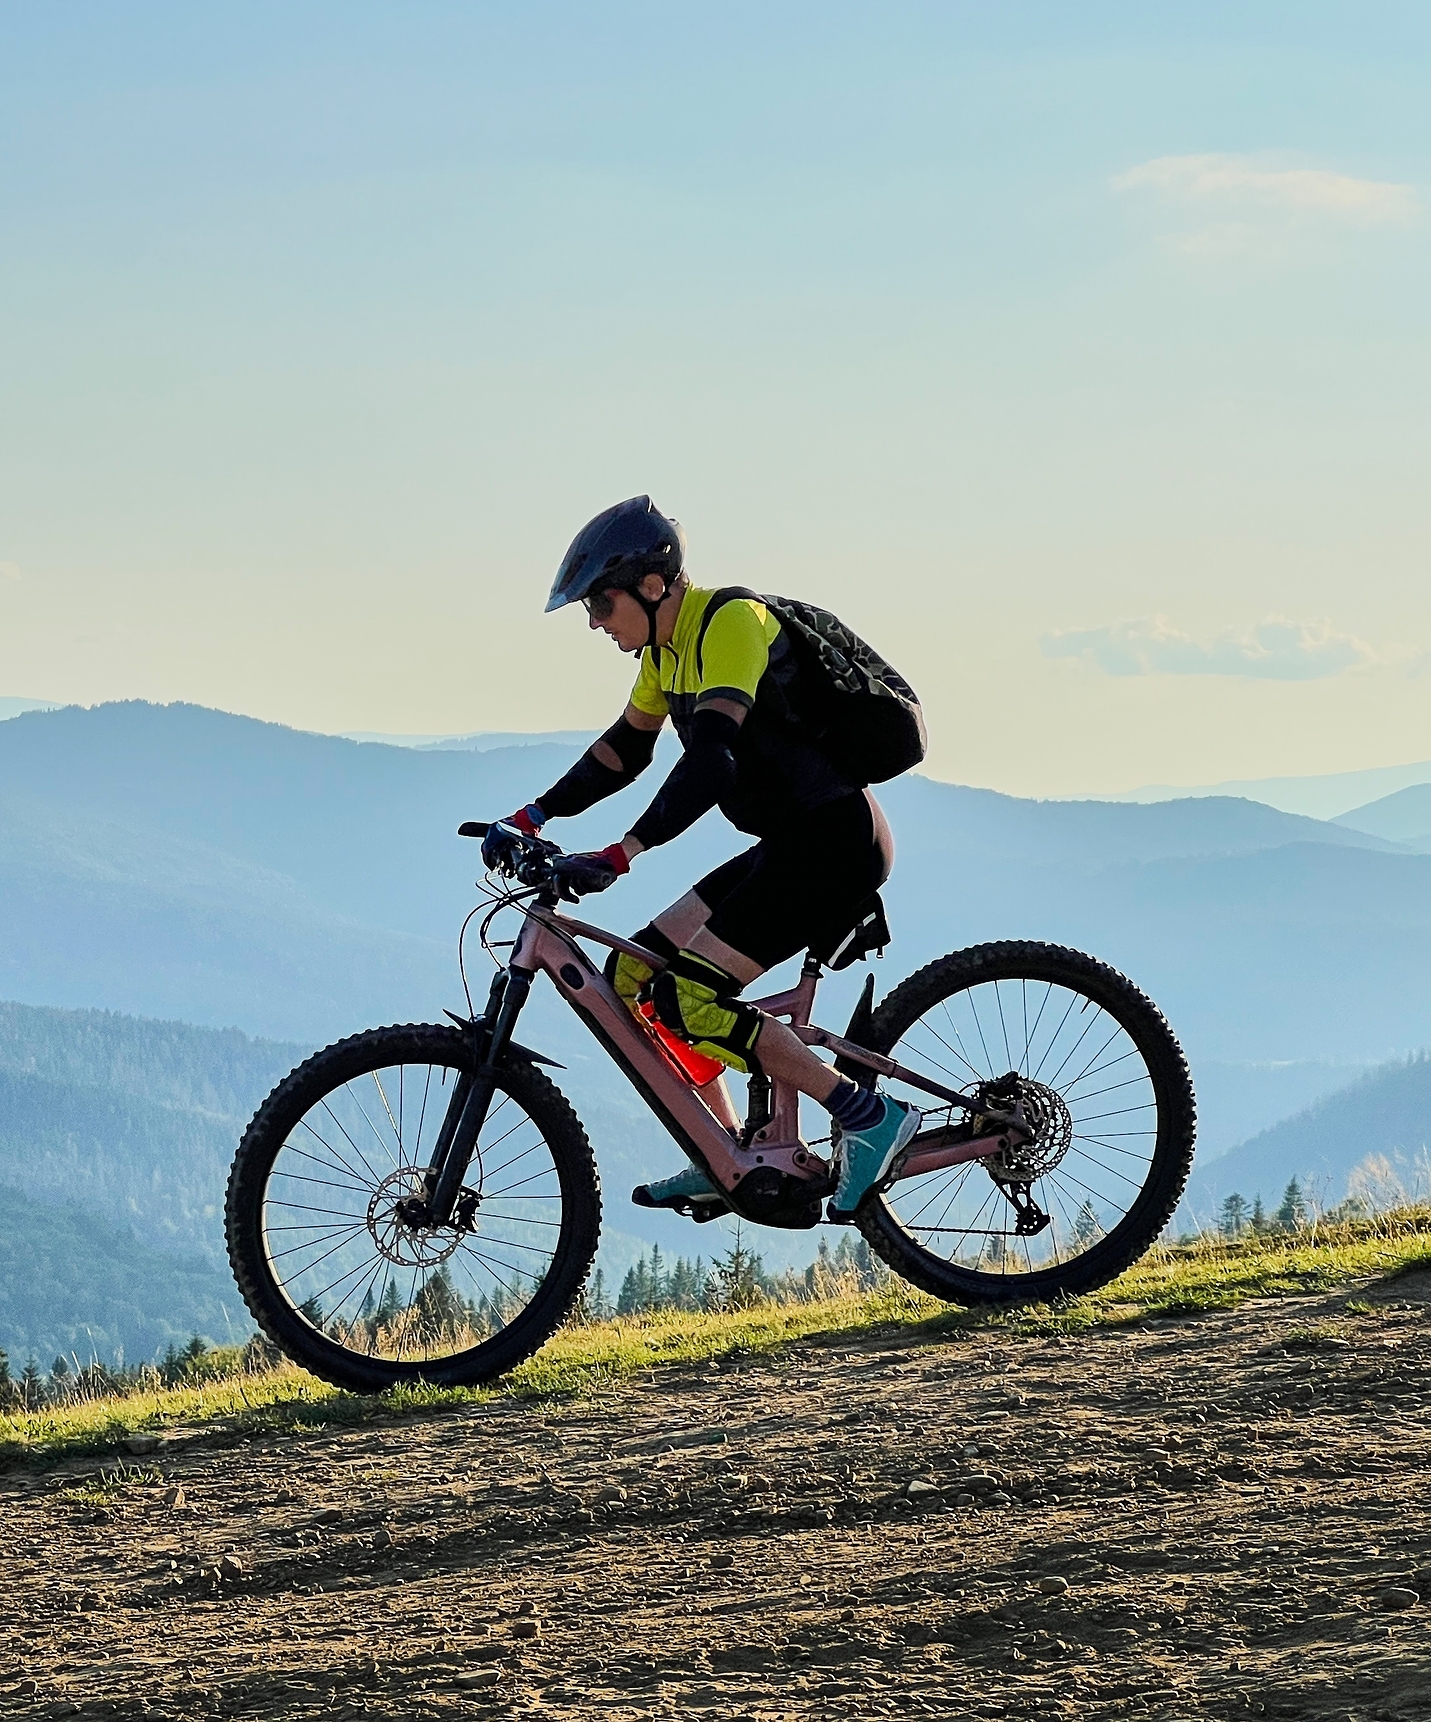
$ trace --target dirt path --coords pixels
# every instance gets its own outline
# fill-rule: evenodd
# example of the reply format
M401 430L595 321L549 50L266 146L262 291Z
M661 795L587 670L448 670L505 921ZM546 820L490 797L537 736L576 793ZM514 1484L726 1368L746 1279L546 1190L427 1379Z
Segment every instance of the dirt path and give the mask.
M171 1445L119 1488L95 1494L93 1465L0 1479L0 1568L5 1610L0 1709L6 1717L483 1717L499 1713L581 1718L712 1712L724 1718L936 1716L1431 1718L1431 1275L1375 1288L1371 1314L1348 1311L1346 1296L1294 1300L1068 1343L961 1338L912 1349L806 1344L781 1357L681 1373L557 1410L499 1405L353 1430Z

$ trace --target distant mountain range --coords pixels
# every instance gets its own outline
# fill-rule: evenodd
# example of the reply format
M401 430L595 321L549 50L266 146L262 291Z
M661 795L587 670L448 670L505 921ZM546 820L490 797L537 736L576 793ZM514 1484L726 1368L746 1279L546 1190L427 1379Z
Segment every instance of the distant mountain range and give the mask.
M1150 785L1106 797L1110 800L1144 802L1227 796L1256 800L1279 809L1327 820L1413 785L1431 784L1431 760L1341 773L1248 780L1230 780L1211 785L1193 786Z
M541 793L578 751L534 736L512 746L411 748L304 733L198 707L125 704L29 712L0 724L0 885L8 910L0 954L0 995L37 1005L123 1012L280 1041L273 1062L371 1023L431 1019L463 998L454 945L480 864L475 845L454 836L462 818L499 816ZM1380 1063L1431 1044L1431 855L1414 852L1421 825L1413 787L1327 823L1230 796L1158 802L1036 802L910 776L880 790L900 847L888 902L895 944L875 970L880 990L942 951L996 937L1041 937L1085 948L1126 970L1162 1005L1192 1057L1202 1116L1203 1165ZM691 1251L688 1227L625 1208L631 1183L673 1165L670 1142L558 1000L538 988L521 1036L568 1066L558 1077L589 1125L604 1166L615 1245L647 1240ZM236 1085L225 1105L178 1101L202 1175L191 1192L96 1184L74 1200L112 1223L140 1227L137 1245L213 1257L215 1235L195 1220L201 1185L211 1193L253 1092ZM712 814L676 843L645 858L593 911L618 929L634 927L745 841ZM40 1147L0 1149L0 1183L12 1184L30 1164L77 1165L40 1126L75 1100L40 1101L22 1084L8 1099ZM623 796L552 832L570 848L600 844L627 827L654 788L658 767ZM113 1132L130 1145L155 1140L154 1093L109 1087ZM862 974L833 977L821 999L821 1020L842 1025ZM485 991L486 957L468 950L475 991ZM56 1184L23 1182L28 1198L48 1202ZM800 1242L770 1235L772 1261ZM28 1074L0 1058L7 1083ZM70 1082L37 1069L26 1080Z
M541 745L589 746L597 731L563 730L531 733L485 731L451 735L430 735L390 734L379 732L345 732L343 739L405 747L419 751L490 751L498 748Z
M1422 853L1431 852L1431 783L1423 783L1403 789L1339 816L1336 822L1348 829L1375 835Z
M238 1135L259 1101L307 1049L179 1023L147 1021L103 1011L69 1011L0 1004L0 1345L14 1360L35 1353L46 1366L60 1352L108 1358L121 1349L135 1362L201 1329L211 1339L244 1336L252 1328L231 1281L222 1247L221 1197Z
M1274 1210L1288 1182L1295 1178L1316 1207L1333 1206L1350 1192L1368 1195L1373 1206L1431 1198L1431 1058L1424 1054L1390 1062L1253 1137L1233 1150L1194 1169L1182 1211L1187 1222L1212 1223L1224 1198L1238 1192L1250 1201L1260 1196L1269 1211Z

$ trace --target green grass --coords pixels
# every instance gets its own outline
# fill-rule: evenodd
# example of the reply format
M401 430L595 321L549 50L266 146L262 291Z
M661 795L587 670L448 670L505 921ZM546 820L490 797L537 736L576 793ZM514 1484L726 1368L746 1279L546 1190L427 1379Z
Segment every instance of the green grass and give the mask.
M237 1435L432 1413L450 1407L496 1399L560 1400L609 1389L649 1371L740 1353L776 1354L796 1343L808 1345L866 1335L900 1342L945 1340L973 1330L1028 1334L1070 1333L1163 1317L1194 1317L1255 1299L1309 1294L1431 1267L1431 1210L1424 1207L1282 1235L1157 1246L1118 1280L1085 1298L1000 1312L955 1309L892 1281L880 1292L721 1314L670 1312L565 1328L527 1363L491 1387L481 1389L401 1388L373 1398L342 1393L293 1366L0 1416L0 1461L47 1461L70 1454L116 1452L132 1434L214 1425ZM1377 1311L1364 1298L1347 1304L1353 1315ZM1308 1343L1324 1343L1331 1330L1308 1329Z

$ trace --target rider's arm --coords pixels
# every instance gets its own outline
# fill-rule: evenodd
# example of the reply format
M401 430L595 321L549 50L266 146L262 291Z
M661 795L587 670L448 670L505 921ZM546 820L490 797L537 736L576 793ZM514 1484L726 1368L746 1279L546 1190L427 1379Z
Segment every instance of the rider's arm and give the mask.
M644 770L653 757L658 732L664 720L664 714L649 713L631 702L624 713L534 805L543 819L574 816L623 788Z
M707 626L700 657L701 679L684 753L667 778L653 803L635 824L623 843L629 855L675 838L715 805L733 785L736 773L734 749L741 724L754 705L759 684L768 666L770 641L779 633L778 625L759 600L735 599L722 606Z
M732 700L717 697L700 705L692 718L689 743L645 813L635 823L623 843L629 856L677 837L720 800L734 782L736 770L733 748L747 709Z

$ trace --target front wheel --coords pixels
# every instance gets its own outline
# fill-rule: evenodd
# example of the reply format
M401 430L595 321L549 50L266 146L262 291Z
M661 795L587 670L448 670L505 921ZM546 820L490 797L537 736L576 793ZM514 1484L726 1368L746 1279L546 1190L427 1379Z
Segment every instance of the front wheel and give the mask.
M1088 1292L1112 1280L1148 1250L1176 1209L1191 1166L1195 1139L1195 1102L1185 1059L1164 1018L1150 1000L1119 972L1074 950L1032 942L1000 942L958 952L927 965L896 988L875 1012L864 1043L929 1078L970 1092L983 1086L994 1106L1019 1100L1036 1133L1017 1150L901 1179L863 1205L856 1220L873 1250L901 1276L935 1296L970 1306L1035 1302ZM923 1130L961 1127L958 1113L928 1110ZM909 1089L901 1097L919 1104L928 1097Z
M230 1261L246 1305L269 1340L314 1373L352 1391L377 1391L405 1381L464 1386L489 1380L530 1357L572 1312L597 1250L601 1198L592 1149L579 1119L555 1085L525 1058L506 1059L450 1225L430 1228L409 1221L455 1086L473 1068L471 1035L438 1024L380 1028L350 1037L314 1055L284 1079L259 1108L238 1149L227 1192L226 1225Z

